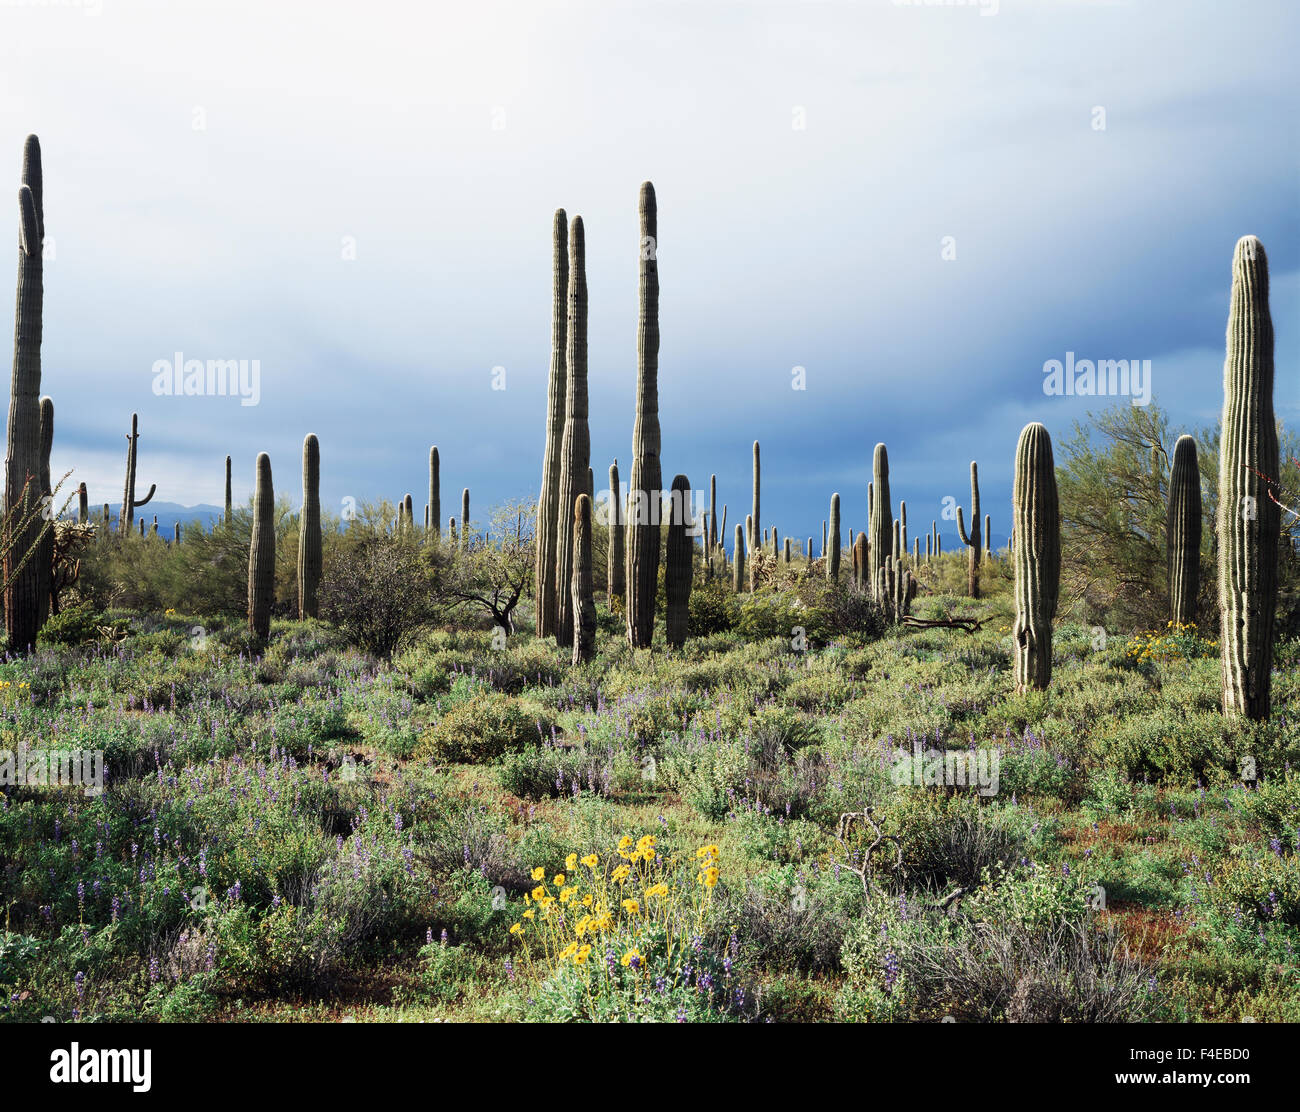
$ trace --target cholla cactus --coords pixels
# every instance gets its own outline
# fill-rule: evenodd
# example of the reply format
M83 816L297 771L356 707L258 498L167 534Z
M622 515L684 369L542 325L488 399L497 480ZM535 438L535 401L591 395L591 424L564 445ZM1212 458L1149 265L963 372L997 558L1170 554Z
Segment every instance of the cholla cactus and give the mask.
M1263 245L1253 236L1245 236L1236 244L1227 335L1217 517L1218 584L1223 670L1223 713L1262 721L1270 717L1274 630L1277 601L1280 512L1274 485L1280 477L1279 448L1274 410L1274 336L1270 313L1268 267Z
M257 456L253 520L248 573L248 620L251 633L261 642L269 637L270 615L274 600L275 566L274 493L272 482L271 461L264 451Z
M298 570L299 619L316 618L318 614L318 590L322 569L322 537L319 488L320 474L319 442L315 434L308 434L304 440L302 469L303 491L303 504L300 516L300 531L298 553Z
M966 523L962 516L962 506L957 506L957 533L962 539L962 545L970 545L971 555L970 564L966 572L966 592L972 598L979 598L979 568L980 548L979 525L979 467L972 458L971 463L971 530L968 536L966 532Z
M1013 521L1016 619L1013 627L1016 691L1047 688L1051 680L1052 624L1058 604L1061 558L1060 511L1050 435L1042 423L1027 424L1020 436L1016 454L1013 505Z
M672 507L667 540L665 576L666 620L666 639L669 647L682 647L687 636L693 565L693 540L690 534L690 485L686 476L678 474L672 482Z
M1194 623L1196 619L1200 577L1200 553L1202 529L1202 501L1200 475L1195 440L1184 434L1176 443L1170 472L1166 527L1168 577L1172 621L1178 624Z

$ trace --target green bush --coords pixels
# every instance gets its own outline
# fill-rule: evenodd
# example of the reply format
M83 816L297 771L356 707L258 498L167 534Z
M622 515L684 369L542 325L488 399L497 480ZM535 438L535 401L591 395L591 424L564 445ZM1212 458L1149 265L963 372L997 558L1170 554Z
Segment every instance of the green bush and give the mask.
M488 763L507 753L517 752L549 735L552 720L540 706L526 708L518 699L495 692L479 694L452 708L420 738L415 756L448 763Z
M106 617L86 601L63 610L58 614L50 617L38 635L38 642L66 645L82 644L97 639L100 635L98 626L108 624Z

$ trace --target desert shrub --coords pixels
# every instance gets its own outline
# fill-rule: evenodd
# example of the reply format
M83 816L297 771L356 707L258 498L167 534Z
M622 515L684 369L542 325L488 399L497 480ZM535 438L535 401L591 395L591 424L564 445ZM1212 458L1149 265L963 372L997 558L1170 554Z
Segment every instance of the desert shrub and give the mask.
M100 638L99 626L107 623L107 618L86 601L64 609L58 614L51 616L39 632L38 641L47 643L65 645L77 645Z
M708 579L694 587L688 600L689 614L688 630L691 637L701 637L729 631L735 627L739 609L735 595L721 578Z
M321 617L336 624L352 643L379 656L389 657L403 640L434 619L437 612L433 589L416 544L402 537L370 536L339 552L326 566L319 593Z
M552 724L548 714L539 706L525 707L518 699L498 693L483 693L453 707L421 737L416 749L416 756L446 763L488 763L508 752L516 752L546 737Z
M904 788L892 799L882 814L883 825L901 838L905 865L911 882L938 887L972 887L987 870L1011 866L1029 855L1034 845L1030 822L1018 808L994 808L967 791L947 792L929 789Z

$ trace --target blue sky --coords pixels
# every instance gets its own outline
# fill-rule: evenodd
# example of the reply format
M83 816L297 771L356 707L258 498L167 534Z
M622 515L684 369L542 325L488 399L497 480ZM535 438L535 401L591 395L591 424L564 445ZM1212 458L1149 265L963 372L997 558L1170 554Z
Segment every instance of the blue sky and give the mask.
M894 499L906 498L914 532L939 516L945 495L968 503L968 461L980 462L984 508L1005 533L1016 435L1027 420L1043 420L1059 444L1095 399L1045 397L1042 366L1050 358L1151 359L1155 399L1185 428L1218 416L1232 247L1240 234L1257 233L1270 253L1280 416L1300 424L1297 85L1300 7L1292 2L1049 3L1001 0L996 9L858 2L388 3L97 0L41 8L0 2L0 145L16 188L23 135L37 131L45 149L47 235L44 391L56 399L55 471L87 482L92 503L119 502L129 414L140 412L139 480L169 503L221 502L224 455L234 456L236 497L250 494L257 451L270 452L278 490L299 498L302 436L321 437L323 502L425 494L428 446L441 447L444 517L470 486L477 520L492 503L537 492L550 339L550 221L556 206L584 217L588 257L592 463L601 478L615 456L628 476L634 415L638 183L650 178L659 196L660 394L665 486L680 471L700 489L714 472L732 524L748 509L751 441L763 444L763 522L797 538L819 533L831 492L842 493L847 527L862 528L873 444L889 444ZM187 358L260 360L261 400L154 396L153 365L180 350ZM806 367L806 391L791 390L792 367ZM493 367L505 367L506 390L492 390Z

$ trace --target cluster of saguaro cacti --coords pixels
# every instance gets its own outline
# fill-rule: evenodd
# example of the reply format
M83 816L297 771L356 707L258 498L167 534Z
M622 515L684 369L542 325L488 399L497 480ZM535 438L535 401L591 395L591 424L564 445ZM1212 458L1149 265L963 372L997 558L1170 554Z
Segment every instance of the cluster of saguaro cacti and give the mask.
M970 468L971 494L971 527L968 535L966 528L962 508L959 504L956 509L957 526L961 541L970 548L968 571L968 593L971 598L980 598L979 586L981 553L980 518L980 498L977 461L971 461Z
M322 538L319 489L320 477L320 463L319 442L315 434L308 434L304 440L302 469L303 493L298 554L298 573L299 619L316 618L318 613L318 590L322 569Z
M553 216L553 289L551 357L548 381L546 432L535 536L536 560L534 578L536 609L536 632L539 637L553 636L555 632L557 591L557 558L560 529L560 494L561 460L567 400L567 307L569 274L567 213L560 207Z
M137 450L139 436L138 429L138 414L132 413L131 431L127 436L128 446L123 501L119 522L119 531L124 534L130 531L135 509L142 507L150 502L156 491L156 484L151 484L147 495L142 499L135 498Z
M640 187L639 204L640 221L637 350L637 391L630 492L634 507L629 520L626 622L631 647L648 647L652 639L661 533L659 514L662 480L660 429L658 411L659 289L657 266L657 211L654 187L648 180Z
M1046 689L1050 682L1052 662L1052 624L1058 604L1061 560L1060 511L1051 439L1045 426L1033 422L1022 429L1016 451L1013 495L1013 547L1016 615L1013 629L1015 690Z
M1277 600L1280 515L1274 485L1280 478L1279 446L1274 413L1274 337L1269 304L1268 265L1263 246L1255 236L1244 236L1235 246L1226 346L1217 515L1218 583L1223 673L1222 696L1224 714L1264 721L1270 714L1274 631Z
M901 622L907 615L917 590L917 583L911 571L903 566L901 545L901 529L896 521L893 537L893 547L881 566L877 596L888 621Z
M4 511L10 532L5 549L4 567L6 628L11 651L24 651L34 645L41 623L42 599L48 597L48 569L32 553L47 525L40 512L40 443L39 410L43 300L43 183L40 146L35 135L26 137L19 199L19 238L14 350L6 444Z
M575 520L572 510L579 495L587 492L590 449L588 414L587 328L587 289L585 269L585 233L581 216L574 216L571 222L568 244L568 310L566 352L566 391L565 414L561 446L558 494L560 511L557 550L555 637L560 646L571 646L574 634L574 613L571 593L564 589L573 577L573 531Z
M596 630L596 613L593 591L592 548L592 499L584 490L575 500L573 525L571 531L573 548L571 558L572 574L570 596L571 612L573 616L572 661L575 665L591 659L595 652Z
M1196 445L1192 436L1183 435L1176 442L1170 473L1166 525L1167 561L1171 618L1176 624L1195 623L1200 582L1200 553L1202 533L1202 491Z
M607 603L612 613L617 601L621 602L625 591L625 557L624 538L625 528L618 466L616 458L609 469L610 500L608 518L607 573Z
M666 639L669 646L680 647L686 640L688 629L689 601L692 584L694 542L690 532L690 486L687 477L679 474L673 479L670 518L667 540L665 576L666 616Z
M257 456L252 529L248 570L248 618L249 628L254 637L263 641L269 636L271 608L274 600L275 561L274 496L270 456L264 452Z

